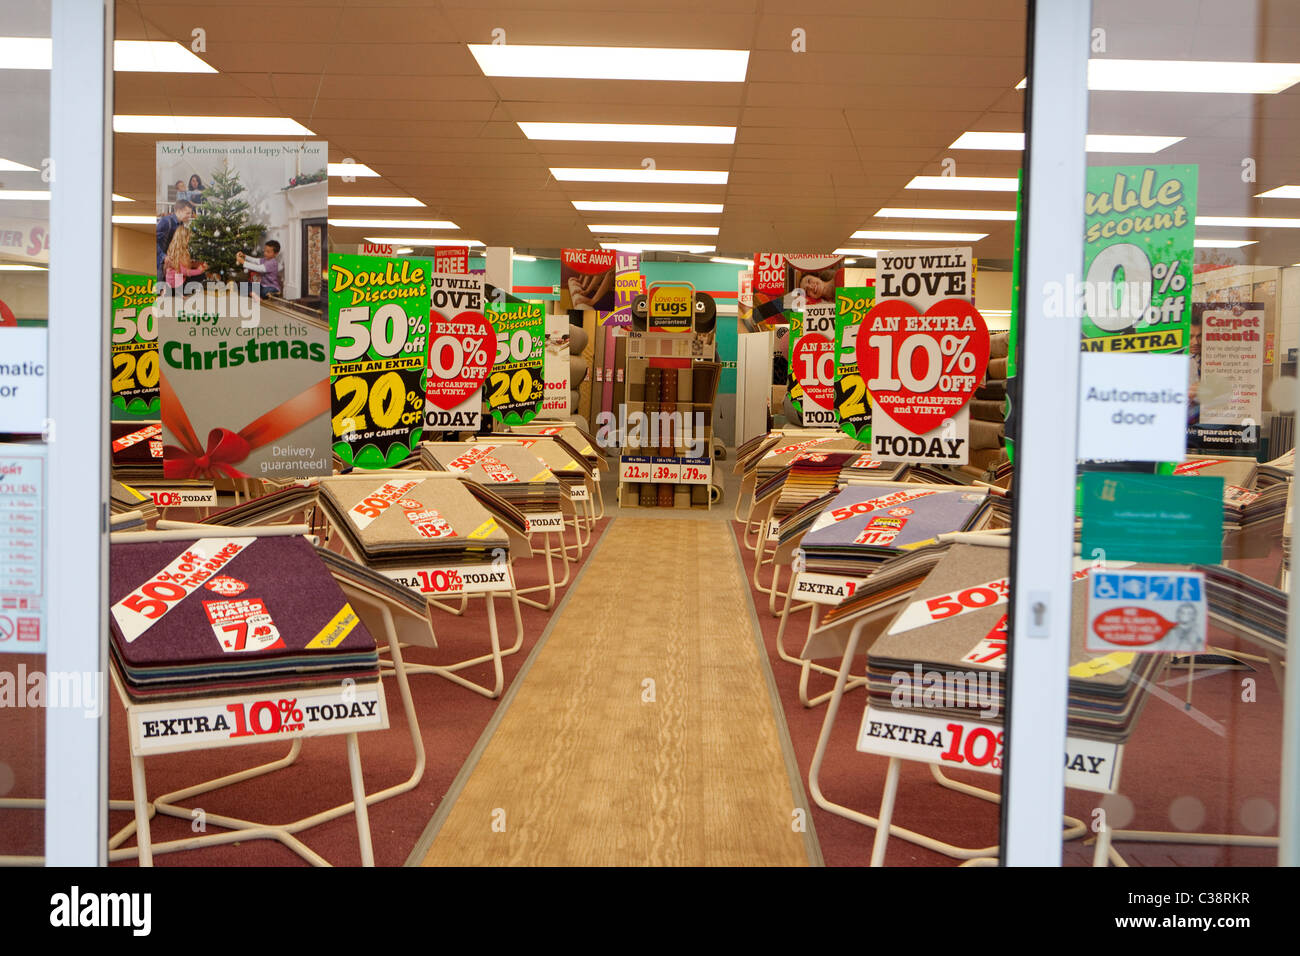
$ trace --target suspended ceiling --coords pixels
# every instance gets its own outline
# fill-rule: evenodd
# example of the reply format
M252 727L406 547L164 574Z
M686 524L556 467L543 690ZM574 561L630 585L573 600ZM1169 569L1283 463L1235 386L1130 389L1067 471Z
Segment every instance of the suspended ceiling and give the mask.
M117 73L115 113L289 116L329 142L331 162L350 159L370 165L382 177L329 182L332 195L413 195L426 209L335 207L335 217L451 219L461 227L453 235L541 254L596 244L589 223L719 226L717 254L745 256L759 250L811 251L915 244L849 238L862 228L989 233L974 249L983 262L1011 258L1011 222L874 219L879 207L1014 208L1014 193L907 191L913 175L938 175L949 157L958 176L1015 176L1020 152L948 148L963 131L1022 131L1025 24L1024 0L853 2L849 0L616 0L466 0L354 3L228 0L218 5L118 0L118 39L172 39L190 47L196 28L205 31L203 56L217 75ZM1255 200L1254 192L1300 180L1300 89L1274 95L1093 93L1093 132L1169 134L1189 138L1152 156L1091 154L1094 164L1195 162L1201 165L1201 214L1300 216L1300 201ZM1103 57L1300 61L1300 10L1285 4L1149 2L1138 5L1098 0L1093 21L1105 26ZM498 28L508 43L745 49L751 52L745 83L716 83L494 78L484 76L466 45L491 42ZM516 124L523 121L736 125L735 145L586 144L527 140ZM647 157L661 168L726 169L726 186L555 182L549 167L639 167ZM117 134L114 191L147 202L154 190L154 141L168 136ZM721 215L579 213L570 201L605 199L724 203ZM1300 229L1203 229L1198 233L1261 239L1245 255L1276 265L1300 261ZM334 243L353 243L384 230L330 228ZM1254 159L1256 182L1243 181L1242 159ZM806 53L793 52L794 30L804 30Z

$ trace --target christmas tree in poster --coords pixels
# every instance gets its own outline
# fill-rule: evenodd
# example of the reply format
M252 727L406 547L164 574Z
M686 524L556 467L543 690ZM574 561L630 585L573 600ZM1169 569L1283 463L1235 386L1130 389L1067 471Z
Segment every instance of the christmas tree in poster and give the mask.
M242 251L259 257L267 226L252 220L250 203L244 198L245 190L237 170L224 162L222 168L215 170L190 223L191 234L190 253L194 263L207 262L210 272L223 281L237 281L243 277L243 270L236 261L236 254Z

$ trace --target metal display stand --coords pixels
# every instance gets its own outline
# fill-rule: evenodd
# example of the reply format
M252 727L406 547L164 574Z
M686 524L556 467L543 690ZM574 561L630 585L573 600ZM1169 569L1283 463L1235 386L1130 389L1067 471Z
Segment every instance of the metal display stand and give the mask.
M132 778L134 821L111 837L109 860L137 858L142 866L152 866L153 855L256 839L275 839L315 866L329 865L295 835L300 832L351 812L356 816L362 865L374 866L367 806L414 786L417 779L368 797L365 793L357 733L388 728L386 700L381 683L295 690L295 697L272 702L255 692L140 704L128 697L115 662L111 671L115 689L127 714ZM352 800L326 811L286 824L271 824L207 813L203 819L227 831L156 843L151 838L150 821L156 812L192 821L195 813L178 802L290 766L298 757L304 737L345 734ZM148 800L144 757L229 746L265 743L271 738L293 741L284 758ZM226 712L234 708L245 714L253 733L207 734L196 740L170 742L153 731L169 722L207 719L208 714ZM348 706L360 700L373 704L372 716L342 724L326 721L284 726L283 719L300 720L309 706ZM199 533L229 535L232 529L212 526L191 526L159 531L114 534L112 540L126 543L188 539ZM303 525L267 529L238 529L258 536L305 534ZM407 693L407 716L418 740L418 729ZM120 847L133 833L137 838L135 848ZM125 809L125 801L111 801L111 809ZM265 717L268 708L275 714Z

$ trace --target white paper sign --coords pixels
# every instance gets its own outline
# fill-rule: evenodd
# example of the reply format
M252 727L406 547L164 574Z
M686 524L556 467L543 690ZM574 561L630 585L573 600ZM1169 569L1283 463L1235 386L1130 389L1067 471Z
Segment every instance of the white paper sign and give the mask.
M859 751L1000 775L1003 759L1004 732L998 725L943 716L869 706L865 712L856 747ZM1064 757L1065 786L1104 794L1113 791L1118 763L1118 745L1067 736Z
M19 327L15 328L0 328L0 433L27 434L39 434L43 432L47 416L46 368L47 358L47 329L43 327Z
M1184 354L1139 354L1083 352L1080 359L1079 396L1079 423L1077 457L1081 459L1112 459L1126 461L1182 461L1186 451L1188 357Z

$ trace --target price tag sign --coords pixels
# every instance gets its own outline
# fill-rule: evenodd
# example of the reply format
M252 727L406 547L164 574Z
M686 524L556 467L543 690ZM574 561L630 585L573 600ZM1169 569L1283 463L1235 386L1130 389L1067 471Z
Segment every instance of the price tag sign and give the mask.
M861 442L869 442L871 438L871 413L866 385L859 369L857 353L857 337L863 319L875 303L875 289L871 287L850 287L839 289L836 294L835 342L835 375L833 397L834 409L844 433Z
M621 456L620 461L620 481L625 482L646 482L651 481L652 472L651 465L651 458L647 456Z
M488 378L487 392L490 411L495 420L506 425L521 425L530 422L539 412L544 395L545 311L541 304L510 303L498 304L488 303L487 316L493 327L496 340L496 352L492 371Z
M711 480L712 463L707 461L685 459L680 462L680 475L679 482L683 484L709 484Z
M496 350L495 334L483 311L484 283L481 276L461 275L444 275L435 273L430 277L431 303L425 418L425 429L478 431L480 426L483 384L492 368Z
M414 452L424 428L430 300L430 262L421 259L332 255L329 261L329 299L333 449L345 466L371 469L395 466Z
M652 457L651 462L651 482L658 483L676 484L680 483L681 469L681 460L672 458Z
M111 347L112 351L111 416L113 420L122 421L157 419L160 415L158 348L158 329L154 307L157 298L155 278L151 276L114 273L112 284L112 314Z

